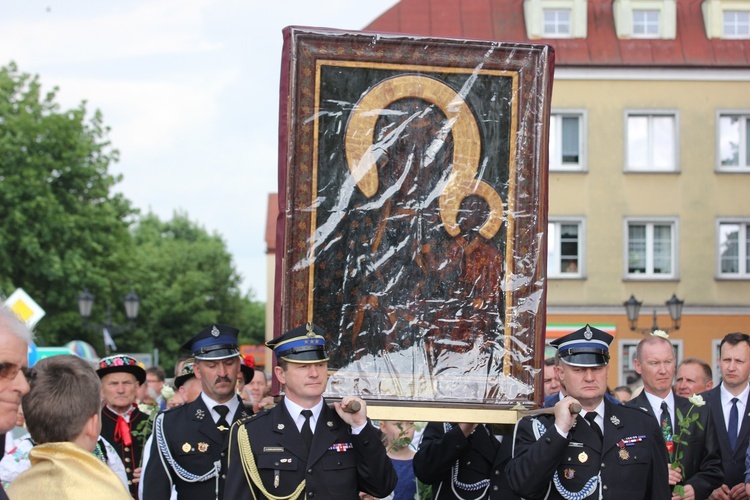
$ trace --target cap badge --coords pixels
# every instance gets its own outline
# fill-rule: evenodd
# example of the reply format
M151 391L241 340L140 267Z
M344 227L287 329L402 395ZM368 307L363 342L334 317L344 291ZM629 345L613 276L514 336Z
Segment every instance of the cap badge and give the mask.
M308 322L306 325L306 335L309 337L314 337L315 335L315 333L313 329L313 324L312 322Z
M586 329L584 332L584 338L587 340L591 340L593 337L593 333L588 325L587 324Z
M217 337L220 335L220 331L214 324L211 330L211 334L213 337Z
M190 449L192 448L190 444L186 442L182 446L182 451L185 453L187 453L192 450Z

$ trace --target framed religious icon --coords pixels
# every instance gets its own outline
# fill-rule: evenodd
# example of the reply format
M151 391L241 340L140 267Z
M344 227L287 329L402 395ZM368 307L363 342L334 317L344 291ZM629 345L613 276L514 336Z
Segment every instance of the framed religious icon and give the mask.
M458 413L450 421L504 422L501 409L535 406L541 398L538 373L543 355L546 277L547 146L553 63L552 48L542 45L443 39L287 27L285 34L280 125L279 219L277 224L276 335L310 321L326 329L329 375L326 396L335 398L358 393L373 407L390 407L393 418L424 420L437 408L445 421L449 410Z

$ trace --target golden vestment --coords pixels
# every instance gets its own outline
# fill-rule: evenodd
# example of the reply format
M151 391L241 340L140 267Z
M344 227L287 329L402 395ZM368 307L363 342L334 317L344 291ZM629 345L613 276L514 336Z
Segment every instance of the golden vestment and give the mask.
M55 498L57 500L79 500L83 498L90 500L133 500L117 475L103 462L92 453L71 442L59 442L37 445L30 452L31 468L17 477L6 490L10 500Z

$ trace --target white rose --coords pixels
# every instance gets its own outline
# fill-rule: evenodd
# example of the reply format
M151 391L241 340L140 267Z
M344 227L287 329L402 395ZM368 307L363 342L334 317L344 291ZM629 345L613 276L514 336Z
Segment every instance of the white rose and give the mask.
M665 339L669 339L669 336L665 331L661 330L656 330L651 333L652 336L656 336L661 337Z
M150 415L154 407L150 405L142 403L138 405L138 409L143 413L149 415Z
M171 386L164 385L161 390L161 394L164 399L167 400L171 399L174 396L175 392L172 388Z
M694 394L692 397L688 398L690 403L692 403L694 406L699 407L703 406L706 404L701 395Z

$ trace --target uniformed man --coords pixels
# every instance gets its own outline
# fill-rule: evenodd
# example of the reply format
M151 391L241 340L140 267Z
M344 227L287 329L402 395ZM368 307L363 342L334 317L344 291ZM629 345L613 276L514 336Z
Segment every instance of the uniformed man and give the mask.
M609 346L613 338L606 332L587 326L550 343L558 348L560 377L569 394L555 405L553 414L523 417L517 425L514 455L507 467L508 479L512 490L526 499L572 499L644 499L653 500L670 499L672 495L668 483L666 446L659 426L654 418L639 408L614 404L604 398L607 386ZM582 406L580 415L570 411L573 404Z
M150 458L145 468L143 494L144 500L169 500L173 484L179 500L222 499L226 472L226 440L231 423L248 415L235 391L236 380L241 370L237 337L240 331L230 326L214 324L205 328L184 344L183 348L190 350L195 357L194 370L196 378L201 381L202 394L192 402L165 411L156 417L153 430Z
M138 484L141 474L140 466L144 443L141 439L133 435L133 431L139 430L145 425L149 415L139 410L136 401L137 389L146 381L146 372L138 363L136 359L126 355L113 355L101 359L96 370L101 382L102 397L105 404L102 410L102 425L101 436L113 446L123 463L127 476L129 490L132 497L138 499Z
M519 498L509 489L505 467L511 457L513 442L512 431L505 435L495 435L490 426L482 424L454 423L442 423L430 422L425 429L419 448L413 460L413 467L416 476L421 482L432 485L432 500L457 499L474 500L472 499L513 500Z
M355 397L347 396L331 410L322 396L327 384L327 360L324 333L318 326L308 323L266 343L274 352L278 363L273 372L285 388L285 396L282 402L271 409L266 409L233 426L229 446L229 469L226 488L227 498L277 498L292 499L300 497L356 499L360 491L378 497L388 496L395 488L397 476L375 429L367 419L365 402ZM345 412L356 403L360 405L360 409L352 413Z

